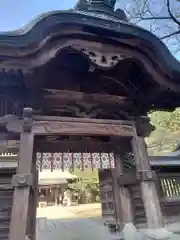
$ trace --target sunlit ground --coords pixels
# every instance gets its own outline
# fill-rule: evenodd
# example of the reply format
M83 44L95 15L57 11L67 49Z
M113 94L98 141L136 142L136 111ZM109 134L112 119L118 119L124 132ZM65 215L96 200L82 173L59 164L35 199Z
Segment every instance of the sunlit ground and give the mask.
M55 207L55 206L50 207L46 207L38 208L37 211L37 217L47 217L50 219L67 218L65 219L72 218L82 218L101 217L101 204L99 203L95 203L93 204L85 204L77 205L66 207L59 206Z
M112 237L107 228L106 228L101 220L101 204L88 204L86 205L80 205L68 207L59 206L45 207L37 209L37 240L57 240L61 239L66 240L90 240L94 239L105 240L111 240Z
M101 215L101 207L100 203L95 203L93 204L87 204L76 206L69 207L69 208L68 212L69 211L75 215L75 217L80 218L85 218L96 217L100 217Z

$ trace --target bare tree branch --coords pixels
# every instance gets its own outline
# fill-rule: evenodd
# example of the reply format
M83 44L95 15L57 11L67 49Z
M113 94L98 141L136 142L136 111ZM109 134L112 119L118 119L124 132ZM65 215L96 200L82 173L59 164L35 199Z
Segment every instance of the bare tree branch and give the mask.
M167 0L167 6L168 12L171 18L174 22L180 26L180 23L177 19L173 14L171 11L170 4L170 0Z
M163 40L169 38L175 35L180 34L180 30L176 31L167 35L164 36L159 39Z
M125 0L125 6L126 12L129 17L129 20L136 24L146 28L150 31L156 35L167 44L171 51L175 54L180 51L180 0ZM119 4L122 2L119 0ZM156 5L158 7L155 7L155 3Z
M171 17L164 17L166 16L162 17L154 17L156 16L150 17L144 17L140 16L139 18L142 20L171 20Z

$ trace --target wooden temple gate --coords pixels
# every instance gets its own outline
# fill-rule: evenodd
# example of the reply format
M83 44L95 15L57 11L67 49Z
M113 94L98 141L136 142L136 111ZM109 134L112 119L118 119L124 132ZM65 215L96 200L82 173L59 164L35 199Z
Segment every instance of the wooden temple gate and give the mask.
M180 212L180 205L179 201L180 197L180 190L179 159L178 157L150 157L149 160L152 170L156 172L157 178L156 182L163 216L164 216L166 223L173 223L178 221ZM116 169L105 169L99 171L101 195L102 213L104 220L109 226L123 228L122 210L118 200L119 187L116 181L119 177L116 178ZM147 227L146 216L141 194L139 182L137 178L135 180L135 172L136 174L135 163L131 156L125 156L127 157L123 160L124 170L127 175L121 175L121 186L124 182L130 193L130 199L132 206L132 217L136 228ZM8 168L4 163L4 167L0 169L0 210L3 214L0 219L0 229L1 227L0 239L6 239L8 229L8 220L7 216L11 213L11 209L13 189L10 183L12 178L16 173L15 164L8 164ZM31 210L29 208L29 215L32 214L28 219L28 223L26 232L30 239L34 239L35 235L35 221L34 212L36 208L32 207L38 199L31 194L30 204ZM15 163L17 160L17 156L8 156L12 159L10 163ZM50 157L48 162L51 162L51 156L54 154L45 153L46 157L45 161L47 161L47 155ZM127 177L133 177L134 174L134 182L127 181ZM55 153L56 157L62 157L62 153ZM45 163L45 169L47 169L47 163ZM35 194L38 191L34 188ZM38 186L36 182L34 187ZM113 150L110 147L109 150ZM88 155L92 155L89 152ZM103 144L101 144L102 149ZM3 158L2 154L1 158ZM38 156L37 160L39 160Z
M153 204L149 203L145 207L148 224L161 226L163 223L158 196L156 191L155 182L155 176L151 169L150 165L147 158L146 147L143 138L139 137L136 132L137 126L132 122L128 121L72 118L37 116L32 116L32 109L24 108L24 120L15 119L4 122L7 128L20 133L21 137L20 139L19 160L16 175L13 175L12 184L14 187L14 193L11 218L9 240L24 239L28 235L31 239L35 239L35 226L37 199L37 179L36 156L37 152L57 152L61 149L62 152L66 152L70 148L72 152L85 152L83 151L91 152L114 153L115 167L113 171L113 184L116 189L114 199L116 203L116 219L121 230L127 222L133 222L133 212L130 193L127 186L133 184L136 180L136 174L124 173L121 157L126 153L128 148L134 148L134 154L138 160L137 171L141 184L142 198L145 205L146 199L146 194L149 194ZM107 143L98 143L87 140L74 142L69 141L58 141L57 137L62 135L81 136L109 136L111 140ZM154 207L154 198L156 201L156 207ZM54 142L52 137L56 137L56 141Z
M19 153L18 167L15 176L10 171L8 179L12 178L12 184L14 188L12 212L10 219L10 230L6 229L9 234L9 240L24 240L27 235L31 240L35 240L35 225L37 194L37 174L36 153L45 153L71 152L79 153L113 153L115 163L112 172L111 183L115 190L114 198L116 203L116 218L120 231L125 226L135 223L134 219L135 213L133 197L139 194L145 217L149 229L153 229L153 234L161 231L165 226L159 196L157 190L157 178L158 172L154 172L150 165L144 139L154 129L150 123L147 114L150 110L172 110L180 105L180 85L178 79L180 79L180 65L171 55L168 50L159 39L147 31L127 22L126 15L122 9L115 10L116 0L91 0L89 1L80 1L73 10L62 12L50 12L37 19L25 31L0 34L0 143L2 148L8 148L8 144L15 142ZM128 154L133 156L133 162L128 169L124 167L124 160ZM4 222L8 221L11 208L3 205L3 210L6 214ZM7 191L3 190L4 198L12 195L12 186ZM74 167L73 160L70 167ZM1 189L7 187L2 184ZM54 167L52 162L50 168ZM81 164L81 168L86 167ZM156 239L156 235L151 238ZM65 167L62 163L61 168Z

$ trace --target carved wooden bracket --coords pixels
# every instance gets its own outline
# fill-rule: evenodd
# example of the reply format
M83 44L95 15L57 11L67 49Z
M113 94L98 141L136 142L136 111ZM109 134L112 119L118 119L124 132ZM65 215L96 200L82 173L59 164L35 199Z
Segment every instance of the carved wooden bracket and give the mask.
M145 116L142 116L138 118L135 123L137 135L140 136L144 137L148 137L149 135L155 128L150 122L150 121L149 117Z
M144 171L140 171L138 174L138 179L141 181L156 181L157 179L157 177L155 171L149 170L145 171L147 170L142 170Z
M12 180L11 182L13 187L33 187L33 175L31 174L15 174L17 175L13 175Z

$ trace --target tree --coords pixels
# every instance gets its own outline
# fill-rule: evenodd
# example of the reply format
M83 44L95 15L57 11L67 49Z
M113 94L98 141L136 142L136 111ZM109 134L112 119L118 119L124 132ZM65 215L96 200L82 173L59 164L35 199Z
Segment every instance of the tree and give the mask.
M180 109L176 109L176 110L172 112L168 112L158 111L150 113L149 116L151 119L152 124L155 125L156 129L147 139L149 154L150 155L155 155L165 153L174 150L179 143L180 141Z
M180 0L123 0L125 1L119 0L117 3L117 7L120 7L125 10L130 22L137 24L145 28L153 33L159 37L170 49L175 55L180 50L180 43L179 45L180 39Z
M150 113L149 115L153 124L158 127L161 127L167 129L171 132L180 132L180 110L179 108L172 112L170 112L158 111Z

